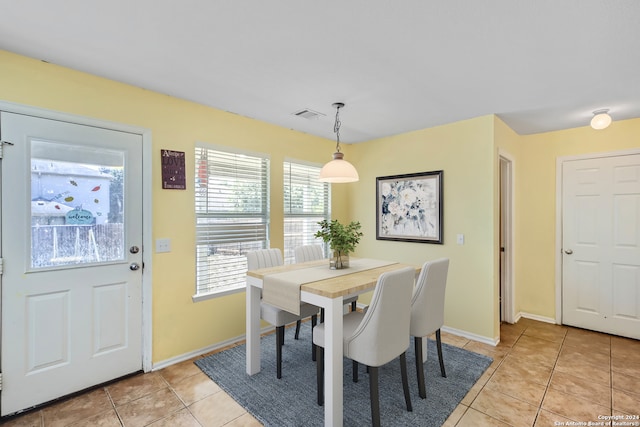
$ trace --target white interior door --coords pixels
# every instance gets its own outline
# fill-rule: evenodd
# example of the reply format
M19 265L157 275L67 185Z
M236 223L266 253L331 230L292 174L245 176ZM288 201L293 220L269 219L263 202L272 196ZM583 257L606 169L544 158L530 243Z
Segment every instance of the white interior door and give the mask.
M4 148L2 161L2 255L4 262L2 278L2 362L3 382L0 405L3 416L139 370L142 364L142 135L11 113L0 112L0 127Z
M563 163L562 174L563 184L562 209L563 245L562 320L564 324L640 339L640 154L567 161Z

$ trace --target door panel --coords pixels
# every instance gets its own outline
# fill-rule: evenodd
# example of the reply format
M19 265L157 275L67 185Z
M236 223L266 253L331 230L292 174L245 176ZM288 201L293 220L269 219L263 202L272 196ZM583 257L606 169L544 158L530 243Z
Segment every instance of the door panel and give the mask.
M640 339L640 155L626 155L591 159L568 161L563 164L563 263L562 320L564 324Z
M0 404L1 414L7 415L142 369L142 270L129 269L132 263L142 264L142 252L132 253L127 249L134 245L142 248L142 136L135 134L11 113L1 112L0 117L3 140L14 144L5 148L2 163L2 251L4 262L2 281L2 355L3 387Z
M93 356L99 356L104 353L124 348L128 345L128 316L122 315L129 312L127 305L128 286L124 283L118 283L94 287L93 292L93 301L95 301L94 318L94 329L93 333L94 339L94 351Z
M69 354L68 350L70 333L69 292L65 291L42 295L29 295L26 299L26 313L27 323L26 330L28 339L26 347L28 364L27 374L33 374L40 371L69 363Z

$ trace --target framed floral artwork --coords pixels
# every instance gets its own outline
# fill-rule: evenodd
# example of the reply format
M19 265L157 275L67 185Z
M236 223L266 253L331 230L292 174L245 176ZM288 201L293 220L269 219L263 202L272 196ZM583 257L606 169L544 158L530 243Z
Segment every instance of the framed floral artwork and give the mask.
M443 170L381 177L376 178L377 187L376 192L377 207L376 216L376 239L441 244L443 243L443 205L442 201L443 187Z

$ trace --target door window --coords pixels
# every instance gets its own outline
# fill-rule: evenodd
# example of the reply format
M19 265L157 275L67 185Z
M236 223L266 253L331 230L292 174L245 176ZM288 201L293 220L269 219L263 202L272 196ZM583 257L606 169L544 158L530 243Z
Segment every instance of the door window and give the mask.
M68 265L88 264L123 261L125 257L124 247L125 243L123 222L124 212L124 152L31 139L30 185L31 191L31 240L30 270L35 270Z

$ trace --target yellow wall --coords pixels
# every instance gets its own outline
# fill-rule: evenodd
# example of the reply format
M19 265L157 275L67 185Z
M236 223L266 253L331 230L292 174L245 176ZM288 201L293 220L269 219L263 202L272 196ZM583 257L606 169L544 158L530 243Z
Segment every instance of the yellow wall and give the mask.
M514 159L515 185L514 191L515 207L514 217L515 253L514 285L515 289L515 313L539 316L549 319L556 319L556 294L556 173L557 159L561 157L634 149L640 149L640 119L613 122L608 129L596 131L587 126L571 129L525 136L518 136L499 119L495 119L495 134L496 148L509 154ZM496 215L494 224L498 228L500 216Z
M556 181L556 163L558 157L634 149L640 149L640 118L622 121L614 121L609 128L599 131L593 130L588 126L560 131L524 136L520 137L520 149L517 166L516 247L516 288L516 301L517 311L555 319L555 299Z
M493 217L495 209L493 115L352 145L348 160L354 163L360 174L360 182L350 184L350 216L363 224L364 236L356 251L359 256L389 259L420 265L428 260L443 257L451 258L446 296L445 325L491 339L497 338L499 326L495 320L497 275L495 257L496 236ZM443 170L444 244L433 244L376 240L376 177L429 171ZM464 245L456 244L456 234L464 234Z
M188 153L193 153L196 141L227 145L253 151L269 153L271 157L271 246L283 248L283 226L282 163L285 157L299 159L322 164L330 160L336 141L326 140L171 97L6 52L0 50L0 100L146 128L152 130L153 150L153 238L171 238L172 253L153 254L153 361L158 362L206 347L244 334L245 312L244 293L195 303L191 299L195 289L195 241L194 190L191 184L186 191L160 189L160 149L170 149L187 152L187 183L193 182L193 160ZM345 194L348 187L334 186L333 212L335 217L346 218L348 214ZM343 151L350 157L348 145Z
M515 159L516 311L553 318L555 314L555 171L557 156L617 150L639 147L640 119L613 123L609 129L597 132L587 127L527 136L518 136L499 119L493 115L342 147L345 155L359 170L361 180L355 184L333 185L332 211L335 218L361 221L364 235L355 255L392 259L419 265L429 259L448 256L451 260L445 314L445 325L486 338L495 339L499 333L498 315L499 175L498 151L503 150ZM334 150L335 142L282 128L179 99L5 52L0 50L0 100L142 127L152 130L153 148L153 238L171 238L172 253L153 255L153 362L161 362L244 334L244 293L193 304L195 240L192 186L185 191L162 190L160 183L160 148L192 152L196 141L227 145L247 150L270 153L271 159L271 246L282 248L282 160L287 157L325 164ZM444 245L375 240L375 177L444 169ZM192 182L193 160L187 155L188 182ZM456 234L465 234L465 245L456 245Z

